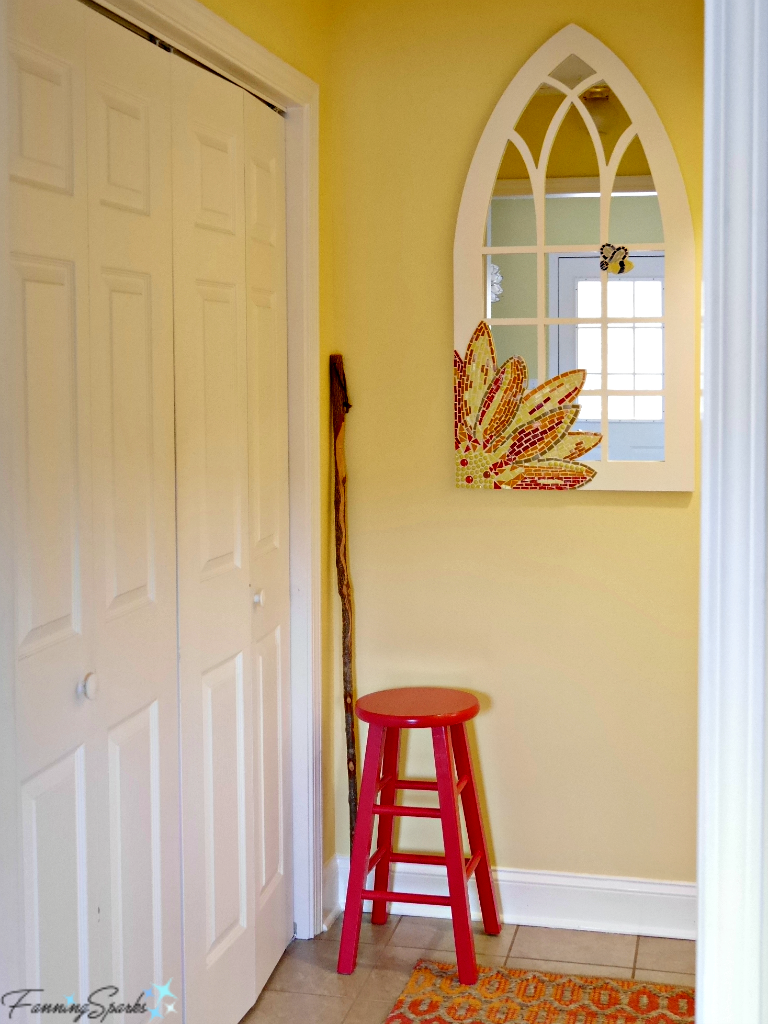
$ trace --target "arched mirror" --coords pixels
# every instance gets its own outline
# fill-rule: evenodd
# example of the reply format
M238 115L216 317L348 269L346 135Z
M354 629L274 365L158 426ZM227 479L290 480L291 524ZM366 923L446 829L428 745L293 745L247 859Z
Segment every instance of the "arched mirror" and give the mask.
M601 435L602 441L578 457L595 471L582 486L611 490L689 490L693 488L694 440L694 241L687 197L675 155L658 115L637 80L608 48L573 24L555 35L525 64L501 98L481 138L467 178L458 218L455 247L455 350L460 360L480 319L490 327L498 368L514 356L524 360L528 390L569 371L584 370L574 431Z

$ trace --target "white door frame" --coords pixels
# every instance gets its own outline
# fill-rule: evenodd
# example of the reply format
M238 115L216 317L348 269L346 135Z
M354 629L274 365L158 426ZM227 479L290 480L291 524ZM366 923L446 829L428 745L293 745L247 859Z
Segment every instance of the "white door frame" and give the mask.
M320 516L319 288L318 283L319 243L318 85L194 0L99 0L103 6L285 111L286 131L287 269L290 487L291 664L294 898L297 937L310 938L322 930ZM0 375L0 658L0 918L8 923L22 920L18 896L22 887L10 866L17 862L19 813L15 793L14 717L13 562L14 543L11 531L10 458L10 425L4 417L10 406L4 391L13 386L6 373ZM0 238L8 239L7 204L8 200L6 0L0 0ZM0 928L0 992L15 987L21 971L18 928ZM0 309L6 311L9 275L6 243L0 256ZM0 366L9 366L7 315L0 333Z
M766 805L768 774L766 671L768 662L766 540L768 523L768 11L764 0L707 0L705 40L704 401L702 449L702 499L698 873L699 921L697 1016L698 1024L763 1024L768 1018L768 843Z

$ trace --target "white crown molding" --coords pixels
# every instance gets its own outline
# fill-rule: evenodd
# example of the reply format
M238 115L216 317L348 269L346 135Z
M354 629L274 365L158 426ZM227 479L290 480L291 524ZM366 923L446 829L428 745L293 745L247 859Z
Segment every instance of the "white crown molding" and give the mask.
M696 884L690 883L503 868L494 868L493 875L500 901L502 919L505 923L690 939L696 938ZM421 864L395 867L392 888L398 891L448 895L445 870ZM345 901L350 858L337 855L326 863L324 871L324 924L329 928ZM446 918L450 917L450 908L398 903L391 906L391 913ZM478 921L481 915L474 885L470 893L472 916Z

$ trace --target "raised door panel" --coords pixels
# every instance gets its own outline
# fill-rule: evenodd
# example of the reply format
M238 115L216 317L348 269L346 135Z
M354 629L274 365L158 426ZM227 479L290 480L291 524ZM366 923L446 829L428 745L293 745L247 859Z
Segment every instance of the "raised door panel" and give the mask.
M20 426L21 460L25 470L20 476L19 570L17 580L17 611L19 656L24 657L82 631L80 550L83 528L79 490L78 393L76 384L77 340L74 300L75 267L69 261L17 258L13 262L14 318L23 368L22 413Z
M70 65L49 54L19 43L12 43L9 52L10 75L9 83L11 123L9 137L11 148L9 158L11 175L15 180L71 194L73 190L72 89Z
M288 385L285 266L285 139L283 118L255 98L245 95L245 111L249 413L250 520L250 569L252 586L262 599L254 606L251 625L254 655L254 713L256 808L257 889L256 966L257 988L261 990L293 935L289 683L290 591L288 548Z
M163 918L162 839L162 815L160 773L160 742L158 704L153 702L110 730L108 739L110 808L110 850L112 929L112 979L129 1001L133 1001L164 974L164 963L162 942Z
M127 612L155 598L155 529L152 404L153 400L151 308L151 278L148 273L106 272L102 274L102 287L106 292L106 309L108 316L108 342L104 353L108 362L108 377L104 397L108 410L104 440L106 456L103 465L104 479L104 599L108 617Z
M205 879L206 903L207 963L211 964L222 955L247 927L246 835L245 792L245 729L243 699L243 656L238 654L203 674L203 737L206 864Z
M174 289L178 511L180 670L184 844L185 1013L190 1024L236 1024L255 1001L255 904L252 686L249 571L248 460L243 129L243 91L178 58L173 60L174 224Z
M41 988L54 998L64 1000L68 995L79 1001L87 995L90 981L89 960L86 808L85 787L85 749L81 746L21 785L27 980L30 987Z

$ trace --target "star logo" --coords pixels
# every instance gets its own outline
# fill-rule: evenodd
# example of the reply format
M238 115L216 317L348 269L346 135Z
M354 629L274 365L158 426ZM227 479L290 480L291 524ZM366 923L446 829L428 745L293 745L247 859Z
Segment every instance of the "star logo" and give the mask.
M150 998L152 997L152 993L151 988L147 988L149 989L144 990L143 994L145 998Z
M175 1004L176 1003L172 1003L167 1006L166 1011L168 1013L176 1013Z
M74 1004L75 1000L75 999L74 995L68 995L66 998L67 1004L70 1005Z
M162 1018L162 1005L158 1003L158 1006L150 1009L150 1019L158 1018Z
M176 999L177 998L170 990L170 986L172 981L172 977L167 983L161 986L155 984L154 987L157 991L158 1006L164 998Z

